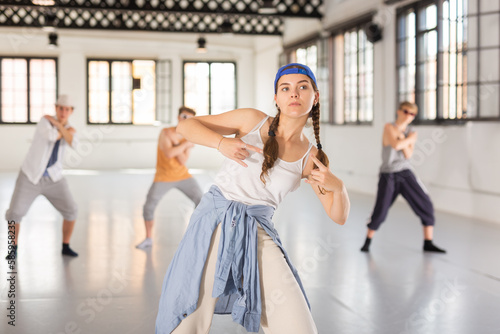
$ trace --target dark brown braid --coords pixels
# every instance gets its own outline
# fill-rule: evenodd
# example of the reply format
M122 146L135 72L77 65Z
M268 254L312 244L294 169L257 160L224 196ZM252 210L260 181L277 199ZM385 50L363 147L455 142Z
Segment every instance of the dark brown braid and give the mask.
M319 102L315 105L314 105L311 111L311 114L316 142L318 150L316 157L322 164L328 167L329 165L329 160L327 156L322 149L322 146L320 140L320 122L319 118L320 114L320 104ZM318 186L320 193L324 195L327 191L323 188ZM314 169L318 168L316 164L314 164Z
M278 157L279 149L278 143L276 139L276 133L279 123L280 114L280 110L278 107L278 112L274 119L269 127L268 133L269 137L266 142L263 149L264 159L262 166L262 171L260 177L261 180L265 185L266 183L265 177L269 175L269 170L273 168L274 164Z

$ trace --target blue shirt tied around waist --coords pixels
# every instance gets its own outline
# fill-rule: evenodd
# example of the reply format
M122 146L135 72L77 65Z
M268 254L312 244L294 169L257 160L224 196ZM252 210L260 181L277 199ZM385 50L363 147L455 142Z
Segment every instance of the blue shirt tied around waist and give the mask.
M156 324L156 334L170 334L181 321L195 311L198 303L201 280L213 233L220 222L222 224L216 266L215 277L212 297L218 298L214 312L218 314L232 314L233 321L245 327L248 332L258 332L260 327L261 311L262 311L257 251L257 223L259 223L281 250L310 307L297 271L291 263L282 245L271 218L274 213L274 208L262 205L246 205L239 202L228 200L224 197L217 186L212 186L202 199L192 216L188 228L167 271L163 284Z

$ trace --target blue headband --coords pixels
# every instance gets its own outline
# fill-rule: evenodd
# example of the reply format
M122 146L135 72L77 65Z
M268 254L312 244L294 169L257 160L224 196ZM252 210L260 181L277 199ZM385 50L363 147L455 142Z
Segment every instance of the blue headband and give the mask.
M283 75L292 74L303 74L308 76L314 83L317 86L316 78L311 70L308 66L298 63L291 63L281 67L278 71L275 78L274 85L274 90L276 95L277 89L277 85L278 81ZM291 66L299 66L302 68L288 68Z

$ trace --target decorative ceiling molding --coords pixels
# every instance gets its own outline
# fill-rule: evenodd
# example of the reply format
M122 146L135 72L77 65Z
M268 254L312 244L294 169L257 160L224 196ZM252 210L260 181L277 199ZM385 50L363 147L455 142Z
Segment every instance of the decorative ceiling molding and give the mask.
M321 18L322 0L309 1L297 0L289 0L275 1L278 12L273 15L259 14L260 1L252 0L196 0L192 1L182 0L108 0L104 1L90 0L54 0L54 6L45 6L35 5L29 0L5 0L0 3L0 26L46 27L61 28L84 29L137 30L144 31L218 33L231 32L238 34L277 35L283 35L283 17L298 17Z

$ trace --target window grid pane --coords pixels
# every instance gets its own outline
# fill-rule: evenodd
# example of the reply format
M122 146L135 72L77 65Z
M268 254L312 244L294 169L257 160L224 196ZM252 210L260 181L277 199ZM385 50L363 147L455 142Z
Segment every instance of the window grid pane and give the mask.
M184 64L184 105L195 109L198 115L209 115L209 64L205 62L192 62Z
M88 117L90 123L109 123L109 105L110 101L109 82L110 78L109 67L109 62L105 61L89 61L89 113Z
M440 81L438 93L439 105L443 119L464 119L468 117L467 108L467 37L467 13L464 11L466 7L463 0L444 0L442 4L442 13L441 24L442 30L440 34L441 40L439 47L439 58L441 69L439 75Z
M27 68L28 60L24 59L8 58L4 58L1 65L2 75L2 122L8 122L23 123L28 122L28 106L27 102L28 90L28 83L27 85L28 75Z
M112 123L132 123L132 66L131 62L115 61L111 63L111 71L112 89L111 93L112 115Z
M339 34L334 37L334 102L334 124L345 124L344 110L345 106L344 93L344 49L345 41L344 34Z
M140 79L140 89L133 89L133 124L151 124L155 121L156 99L156 82L155 78L156 74L156 65L155 61L149 60L136 60L132 62L133 70L133 79Z
M236 94L235 89L236 86L234 72L235 74L235 67L233 63L212 63L210 72L211 74L210 84L211 98L211 114L215 115L235 109L235 98Z
M419 120L457 120L500 119L500 99L498 95L500 84L500 43L499 37L500 18L499 5L493 10L483 11L484 5L498 2L481 1L480 12L475 1L463 0L436 0L435 3L418 2L399 11L397 19L398 81L398 99L411 99L413 95L419 107ZM411 29L417 31L416 38L417 44L416 53L411 50ZM411 74L412 55L416 55L415 67L416 73ZM414 12L418 14L418 20L412 24L410 15ZM412 77L416 83L416 89L412 95Z
M157 92L158 90L157 99L157 113L156 118L162 122L168 123L171 119L171 110L172 106L171 99L171 80L172 82L171 73L171 64L170 60L161 60L158 62L157 73L158 80L157 85Z
M368 41L365 33L360 25L343 33L343 54L341 60L344 63L342 67L338 57L335 63L334 73L343 67L343 85L335 84L335 90L336 100L334 118L336 124L369 122L373 121L373 44ZM340 38L335 37L335 53L337 57L340 55L338 51ZM341 105L338 100L339 94L340 90L343 95L343 102ZM338 116L342 109L343 117Z
M37 123L44 114L54 114L54 108L56 101L56 67L55 60L51 59L32 59L29 64L30 68L30 122Z
M219 114L236 108L236 68L234 63L230 62L184 62L184 105L194 108L197 112L197 115Z
M2 88L0 92L1 100L0 111L0 123L37 123L44 114L54 114L54 108L57 91L56 59L52 58L6 57L8 58L0 58L0 79Z
M89 102L88 118L89 123L136 124L153 124L156 120L156 62L152 60L92 60L88 62Z

